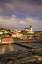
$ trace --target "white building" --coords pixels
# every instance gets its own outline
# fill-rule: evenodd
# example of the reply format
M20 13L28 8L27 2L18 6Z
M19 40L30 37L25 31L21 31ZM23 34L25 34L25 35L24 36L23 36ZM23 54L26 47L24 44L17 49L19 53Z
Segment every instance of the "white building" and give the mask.
M2 30L1 32L0 30L0 34L3 34Z
M4 33L8 33L8 31L4 31Z
M17 38L21 38L22 36L23 35L17 32L19 31L14 32L12 33L12 37Z
M31 25L30 26L29 28L25 28L25 31L27 31L27 33L34 33Z

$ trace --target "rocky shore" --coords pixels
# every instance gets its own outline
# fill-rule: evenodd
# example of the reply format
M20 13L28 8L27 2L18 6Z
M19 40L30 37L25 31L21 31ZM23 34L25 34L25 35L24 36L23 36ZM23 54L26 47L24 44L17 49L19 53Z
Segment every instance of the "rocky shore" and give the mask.
M37 48L39 49L33 49L23 50L19 50L8 52L9 53L0 54L0 64L42 64L42 48Z

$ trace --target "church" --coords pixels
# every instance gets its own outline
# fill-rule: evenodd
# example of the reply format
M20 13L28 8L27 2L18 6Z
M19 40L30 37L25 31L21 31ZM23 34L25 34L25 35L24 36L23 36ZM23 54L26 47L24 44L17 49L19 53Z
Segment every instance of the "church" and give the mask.
M25 31L27 31L27 33L34 33L31 25L30 26L29 28L25 28Z

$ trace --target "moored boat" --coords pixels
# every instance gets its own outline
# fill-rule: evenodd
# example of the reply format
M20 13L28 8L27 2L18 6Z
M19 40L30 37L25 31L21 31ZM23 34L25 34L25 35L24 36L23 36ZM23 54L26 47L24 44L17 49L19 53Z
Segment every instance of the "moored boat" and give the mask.
M0 44L7 44L14 43L14 41L12 37L2 37L4 38L0 38Z

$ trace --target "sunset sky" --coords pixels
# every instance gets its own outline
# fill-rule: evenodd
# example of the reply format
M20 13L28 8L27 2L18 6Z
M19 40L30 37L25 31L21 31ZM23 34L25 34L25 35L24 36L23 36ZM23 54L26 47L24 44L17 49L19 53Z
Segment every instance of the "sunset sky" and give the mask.
M21 30L27 28L31 25L32 25L33 30L38 30L42 31L42 0L0 0L0 27L12 29L16 30L19 29Z

